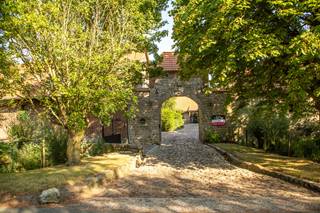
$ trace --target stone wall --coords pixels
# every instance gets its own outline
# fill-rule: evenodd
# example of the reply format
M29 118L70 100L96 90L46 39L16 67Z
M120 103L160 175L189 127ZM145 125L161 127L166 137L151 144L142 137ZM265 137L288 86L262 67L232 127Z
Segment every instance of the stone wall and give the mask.
M8 140L8 131L9 127L11 124L16 122L18 113L19 112L19 108L13 107L8 107L3 105L1 106L0 107L0 141L4 141Z
M209 122L213 114L225 114L224 108L225 98L225 94L222 92L218 92L207 95L203 93L203 82L198 78L194 78L188 81L183 81L178 78L169 76L170 77L160 78L154 81L153 87L146 89L137 90L136 94L138 97L138 111L134 119L129 120L129 142L141 146L144 144L160 144L161 140L161 108L164 101L172 97L183 96L189 97L197 103L199 107L199 138L201 142L203 142L206 129L211 128ZM215 130L224 134L226 127L215 128Z
M24 105L24 107L19 106L19 103L18 105L14 107L9 104L4 102L4 103L0 102L0 141L7 141L8 139L8 132L9 128L13 123L17 123L17 118L18 114L24 110L26 110L30 112L35 112L31 110L31 108L27 106L29 105ZM102 126L100 120L94 117L95 116L90 116L88 120L89 121L88 126L88 127L85 132L85 139L88 140L93 140L97 138L102 137ZM31 114L34 115L34 113Z

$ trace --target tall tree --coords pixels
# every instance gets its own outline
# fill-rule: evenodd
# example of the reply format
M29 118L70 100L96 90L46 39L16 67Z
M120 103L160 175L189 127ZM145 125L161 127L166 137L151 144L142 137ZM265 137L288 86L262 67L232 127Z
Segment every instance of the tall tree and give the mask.
M11 61L10 60L10 52L7 47L8 41L5 39L4 32L0 27L0 100L9 93L10 79L12 79L14 72ZM0 7L0 21L2 20L3 16L3 9L4 8Z
M84 131L88 124L88 116L93 115L99 118L105 123L109 122L112 115L117 111L127 111L130 105L134 100L133 86L139 81L139 77L142 70L142 64L136 61L130 60L130 53L154 50L154 41L158 39L161 34L157 30L162 26L161 11L166 5L166 0L85 0L81 1L75 0L30 0L26 1L4 0L1 4L2 12L0 28L4 31L3 35L7 42L8 49L14 54L12 61L21 64L20 75L15 82L15 94L31 102L37 102L45 113L61 125L68 131L69 137L67 153L69 164L76 164L80 162L80 143L84 136Z
M254 98L267 103L271 106L293 111L300 115L306 112L320 112L320 3L316 0L307 0L303 1L293 0L230 0L226 1L216 0L177 0L172 13L174 17L174 31L173 35L179 55L179 61L183 65L182 76L187 77L194 75L206 76L210 73L213 77L211 85L228 89L235 97L246 100Z

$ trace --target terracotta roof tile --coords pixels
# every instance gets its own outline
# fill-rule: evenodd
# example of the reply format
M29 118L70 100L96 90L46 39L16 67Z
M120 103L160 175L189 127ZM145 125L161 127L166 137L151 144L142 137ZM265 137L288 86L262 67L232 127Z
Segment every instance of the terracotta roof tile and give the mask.
M179 70L179 65L177 61L177 56L173 54L175 53L173 52L164 52L162 53L163 59L163 61L161 62L159 66L163 68L166 71L170 71L174 72Z

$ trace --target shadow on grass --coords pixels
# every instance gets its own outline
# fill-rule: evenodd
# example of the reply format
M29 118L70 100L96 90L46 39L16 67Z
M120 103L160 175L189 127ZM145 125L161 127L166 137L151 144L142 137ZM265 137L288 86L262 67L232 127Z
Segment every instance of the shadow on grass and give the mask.
M129 161L128 157L115 156L111 155L95 157L84 159L81 165L68 167L63 165L40 169L32 170L27 171L18 173L4 173L0 174L0 199L1 201L1 195L8 193L14 194L18 194L36 193L48 188L53 187L59 187L64 185L78 183L84 180L88 176L103 172L107 170L112 170L120 166L125 164Z
M271 153L267 153L262 150L254 149L256 148L247 147L235 144L225 144L221 143L215 145L225 150L232 153L240 159L251 163L258 164L264 167L275 171L279 171L285 174L291 175L313 181L320 183L320 164L304 159L293 157L289 157Z

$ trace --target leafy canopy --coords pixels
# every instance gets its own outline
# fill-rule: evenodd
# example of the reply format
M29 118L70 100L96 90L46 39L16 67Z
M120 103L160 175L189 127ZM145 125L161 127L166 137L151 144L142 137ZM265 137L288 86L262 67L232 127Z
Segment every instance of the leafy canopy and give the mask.
M183 66L182 76L186 78L195 75L206 77L209 73L213 76L211 85L228 89L237 98L246 100L254 98L267 103L272 107L297 112L297 116L309 112L320 111L320 5L318 0L307 0L303 1L293 0L230 0L226 1L218 0L177 0L172 11L175 23L173 37L175 41L179 59Z
M166 7L166 0L85 0L81 1L73 0L30 0L26 1L4 0L1 4L0 28L2 32L0 36L4 41L6 47L2 51L0 57L4 52L7 56L12 54L11 61L20 65L19 76L11 85L18 96L25 100L36 101L44 110L50 116L67 129L74 131L84 129L87 125L87 117L93 114L108 123L114 111L127 111L129 105L135 102L133 90L135 84L139 82L143 65L137 61L132 60L131 53L145 51L149 52L155 50L154 42L164 33L157 30L164 24L161 20L161 10ZM6 70L1 68L1 74L7 78Z

